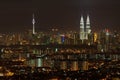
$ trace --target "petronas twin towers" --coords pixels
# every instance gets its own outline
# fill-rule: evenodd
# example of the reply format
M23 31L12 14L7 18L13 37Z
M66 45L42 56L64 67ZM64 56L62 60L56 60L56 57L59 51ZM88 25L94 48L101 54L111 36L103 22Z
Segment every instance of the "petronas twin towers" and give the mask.
M90 24L90 20L89 15L87 15L86 24L85 23L83 16L81 16L80 25L80 40L84 41L82 40L88 40L88 35L89 35L91 31Z

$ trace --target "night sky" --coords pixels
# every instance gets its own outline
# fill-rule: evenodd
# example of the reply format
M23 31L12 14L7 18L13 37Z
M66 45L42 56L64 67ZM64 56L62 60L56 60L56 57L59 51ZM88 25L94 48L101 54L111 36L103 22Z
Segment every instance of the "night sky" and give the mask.
M95 31L101 30L107 28L111 30L119 30L120 28L120 0L2 0L0 2L0 33L3 32L22 32L28 29L32 29L32 16L33 12L35 14L36 26L37 31L47 31L51 29L52 28L57 28L60 30L79 30L79 24L81 13L84 17L86 21L86 15L89 14L90 16L92 30Z

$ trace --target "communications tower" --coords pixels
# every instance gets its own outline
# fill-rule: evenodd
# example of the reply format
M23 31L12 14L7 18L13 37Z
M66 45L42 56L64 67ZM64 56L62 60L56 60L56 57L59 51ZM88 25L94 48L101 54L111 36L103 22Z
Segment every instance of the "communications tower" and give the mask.
M35 33L35 20L34 13L32 19L33 28L32 31L34 35Z

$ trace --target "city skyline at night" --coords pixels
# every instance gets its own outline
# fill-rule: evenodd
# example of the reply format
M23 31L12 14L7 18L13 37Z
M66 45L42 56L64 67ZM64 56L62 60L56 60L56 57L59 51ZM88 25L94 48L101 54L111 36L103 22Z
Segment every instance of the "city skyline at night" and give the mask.
M18 0L2 0L0 3L0 64L0 80L17 80L15 79L24 80L120 80L120 30L119 32L120 26L120 0L62 0Z
M9 1L5 0L7 1L1 1L0 6L0 31L1 33L8 32L22 32L29 29L32 29L32 25L31 21L33 12L35 14L36 24L35 24L37 32L38 31L49 31L49 29L56 28L63 30L63 29L68 30L79 30L79 25L80 27L79 20L80 22L81 13L84 17L88 17L85 15L89 14L90 15L91 23L91 27L93 31L103 30L103 29L107 28L111 30L119 30L120 25L119 20L120 17L119 12L120 14L119 7L120 1L117 1L119 0L112 2L114 1L109 0L109 2L103 0L99 1L91 0L92 1L84 0L75 0L67 1L69 0L63 1L65 0L59 1L54 1L56 0L48 1L37 1L39 0L33 1L34 0L26 1L17 1L11 0L13 1Z

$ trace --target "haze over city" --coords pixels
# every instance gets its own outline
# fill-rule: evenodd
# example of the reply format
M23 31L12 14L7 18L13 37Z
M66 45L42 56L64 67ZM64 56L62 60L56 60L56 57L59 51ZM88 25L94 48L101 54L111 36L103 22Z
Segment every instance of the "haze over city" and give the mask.
M102 0L98 1L94 0L57 0L46 0L42 1L36 0L30 0L22 1L24 0L18 1L13 0L9 1L5 0L6 1L0 1L0 32L4 33L5 32L22 32L29 29L32 29L32 16L33 12L35 14L36 26L36 30L41 31L47 31L52 28L57 28L61 30L63 29L70 30L78 30L80 25L80 21L81 13L85 18L88 13L90 15L91 27L93 31L96 31L101 30L107 28L111 30L119 30L120 25L119 21L120 17L120 11L119 9L120 5L120 1L118 0L114 1L110 0Z

